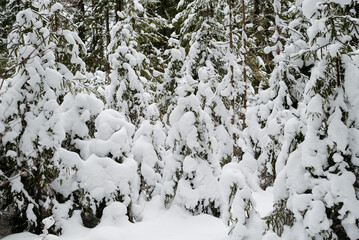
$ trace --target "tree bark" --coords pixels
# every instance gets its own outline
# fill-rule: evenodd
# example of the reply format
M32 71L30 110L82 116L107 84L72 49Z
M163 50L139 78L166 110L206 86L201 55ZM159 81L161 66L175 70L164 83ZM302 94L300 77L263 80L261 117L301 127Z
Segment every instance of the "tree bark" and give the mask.
M247 53L247 49L246 22L245 5L244 0L241 0L242 4L242 12L243 30L242 36L244 53L243 51L243 76L244 86L243 103L243 108L244 112L242 114L242 129L243 131L246 127L246 114L245 114L247 107L247 74L246 69Z
M259 15L260 11L260 5L261 1L259 0L254 0L254 13L257 17Z
M110 26L109 11L109 6L106 6L105 10L106 32L106 46L109 46L110 42L110 29L109 24ZM110 71L109 56L107 48L105 48L106 55L106 59L109 61L106 61L106 71L108 77L110 73Z
M235 85L234 84L234 71L233 66L230 62L230 70L231 72L230 81L232 89L232 96L231 103L232 113L232 117L231 122L233 130L234 129L236 124L235 117L235 109L236 95L234 92ZM229 7L229 44L230 52L233 53L233 35L232 16L232 4L231 0L228 1ZM238 155L237 146L237 137L235 132L232 133L233 145L233 156L235 159Z
M336 60L336 70L337 74L336 78L337 82L337 86L339 87L341 83L340 82L340 77L341 79L340 72L340 66L339 57L337 57Z
M119 18L117 12L124 10L122 8L122 1L120 0L116 0L115 9L115 22L118 22L119 20Z

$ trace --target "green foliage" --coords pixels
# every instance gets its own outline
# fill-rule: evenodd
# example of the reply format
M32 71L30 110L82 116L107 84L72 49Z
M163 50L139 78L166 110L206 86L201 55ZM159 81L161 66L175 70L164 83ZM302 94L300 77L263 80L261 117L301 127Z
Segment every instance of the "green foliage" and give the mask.
M280 236L281 236L284 230L284 226L287 226L292 227L295 220L294 215L286 206L287 202L287 200L279 200L281 201L275 203L274 206L274 211L272 211L270 215L265 217L264 219L266 222L268 228L271 229Z
M0 35L0 78L6 78L11 75L11 72L6 72L6 68L11 66L13 64L9 61L9 57L7 49L7 38L12 29L13 24L14 25L17 13L25 7L22 1L18 1L0 0L0 30L1 28Z

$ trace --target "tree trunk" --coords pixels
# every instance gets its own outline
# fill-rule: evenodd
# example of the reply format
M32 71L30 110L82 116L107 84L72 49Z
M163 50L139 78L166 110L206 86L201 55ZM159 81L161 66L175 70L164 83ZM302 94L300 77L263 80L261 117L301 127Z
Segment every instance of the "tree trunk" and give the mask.
M235 109L236 95L234 92L234 87L235 89L234 82L234 71L233 66L230 62L230 70L231 72L230 81L232 89L232 98L231 103L232 113L232 117L231 122L233 130L234 129L236 124L235 117ZM228 5L229 3L229 42L230 52L233 53L233 35L232 16L232 4L231 0L229 0ZM232 133L233 145L233 157L236 158L238 157L237 144L237 137L235 132Z
M336 60L336 67L337 77L336 75L337 84L338 88L341 84L340 81L341 76L340 75L340 66L339 57L337 57Z
M122 8L122 1L120 0L116 0L115 9L115 22L118 22L119 20L119 18L117 12L124 10Z
M242 32L243 46L244 51L243 54L243 74L244 86L243 103L243 108L244 112L242 114L242 129L243 131L246 127L246 112L245 114L247 107L247 74L246 70L247 52L247 45L246 26L246 22L245 5L244 0L241 0L242 4L242 10L243 28Z
M110 29L109 24L110 26L109 12L109 8L110 7L106 6L105 10L105 14L106 30L106 46L109 46L110 42ZM106 60L106 71L108 77L110 73L110 68L108 52L107 48L105 48L107 62Z
M257 17L259 15L260 11L260 5L261 1L259 0L254 0L254 13Z

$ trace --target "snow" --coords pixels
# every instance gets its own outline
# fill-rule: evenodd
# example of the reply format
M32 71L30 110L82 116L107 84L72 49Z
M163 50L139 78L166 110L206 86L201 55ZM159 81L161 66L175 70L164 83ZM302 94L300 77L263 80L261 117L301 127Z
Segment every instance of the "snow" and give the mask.
M27 61L17 67L15 75L6 81L6 90L1 90L0 119L1 152L18 169L10 174L0 170L1 179L9 180L10 197L3 202L6 208L18 207L25 216L29 229L40 222L39 206L51 212L43 221L43 235L38 236L26 233L15 234L4 239L61 239L96 240L100 239L193 240L259 239L278 240L278 236L265 226L265 217L284 209L293 214L293 226L284 226L282 239L318 239L328 231L336 231L338 219L350 239L358 239L359 200L356 186L359 161L359 103L358 90L359 59L353 39L356 35L343 31L343 35L329 34L333 26L327 23L331 16L326 7L340 16L340 7L347 8L353 0L296 0L292 7L299 10L298 18L285 27L278 13L274 21L281 30L272 34L272 42L277 45L264 48L265 53L273 51L275 68L269 76L268 88L253 96L248 92L248 104L245 115L248 127L242 131L238 122L231 124L231 116L240 116L229 106L234 95L243 93L241 60L221 46L226 44L210 40L212 46L204 46L202 32L187 34L185 28L209 28L209 22L201 22L196 11L178 14L174 20L183 22L180 40L170 38L164 59L158 59L158 70L147 69L153 60L144 56L137 30L124 12L119 14L124 18L111 29L111 42L104 53L110 60L110 74L93 78L93 73L86 73L79 49L85 45L75 32L59 28L55 38L45 19L66 9L60 4L50 4L50 0L41 0L33 3L45 17L40 19L37 11L23 10L17 16L17 26L29 30L20 35L12 31L10 48L19 45L13 56L20 61L30 56L31 61ZM40 200L25 189L37 170L54 166L59 175L52 179L42 176L48 187L44 188L44 196ZM70 84L80 89L84 83L77 79L111 81L110 85L96 83L93 93L66 93L63 85ZM92 229L83 227L81 214L90 210L101 218L98 226ZM58 49L71 56L71 63L80 64L81 72L71 72L80 67L58 62L57 55L52 49ZM147 17L145 1L133 0L134 15ZM241 161L233 155L233 133L238 135L237 144L241 149ZM61 236L48 235L47 231L52 225L63 232ZM341 78L336 82L335 61L340 59ZM158 106L162 93L172 100ZM274 12L281 13L280 1L274 0ZM338 16L333 25L352 17ZM255 56L260 66L265 69L265 62L261 57ZM193 8L194 3L209 4L211 1L193 1L188 7ZM64 40L68 47L63 49L58 39ZM5 205L14 197L13 207ZM235 86L230 85L230 76L234 77ZM163 80L164 85L159 86L151 85ZM268 188L264 191L260 188L259 183ZM188 43L188 49L179 47ZM185 5L185 1L180 1L179 6ZM212 15L218 15L215 7ZM203 213L221 216L217 218ZM258 27L248 23L249 28ZM276 56L277 47L281 53Z
M330 0L330 2L336 3L341 5L341 7L345 7L343 6L348 5L353 1L349 0Z
M316 11L316 7L317 1L309 0L304 0L302 6L303 14L306 18L310 19Z
M28 220L33 222L36 223L37 218L34 212L33 213L34 204L30 203L28 206L28 207L26 211L27 218Z
M335 111L331 117L329 119L328 135L329 139L336 143L338 150L342 151L344 153L348 144L348 138L349 132L348 134L348 129L345 125L341 120L342 116L342 113L338 106Z
M103 215L101 221L103 223L118 223L122 221L127 221L128 219L128 217L126 215L127 210L125 205L119 202L112 202L114 203L110 203L103 211Z
M12 191L17 192L21 192L21 191L23 188L23 183L22 183L20 178L18 177L15 178L10 182Z
M120 129L125 128L127 133L131 136L133 134L135 130L133 125L127 122L124 116L120 113L111 109L107 109L109 110L102 111L96 119L95 125L98 130L95 134L96 138L104 140L106 140L110 139L114 132L118 131Z
M74 44L76 43L73 37L71 32L67 30L64 30L63 33L66 40L69 44Z
M38 236L31 233L25 232L24 233L20 233L11 235L7 237L3 238L3 240L41 240L41 237ZM58 239L58 238L54 236L50 238L51 240L54 239Z
M273 205L273 189L272 187L268 187L265 191L252 192L253 197L257 203L255 208L259 214L261 218L265 217L266 216L272 211Z
M196 171L197 167L197 162L192 158L188 156L186 156L183 163L183 171L187 173L192 173L190 172Z
M183 58L183 54L184 56L183 52L179 51L181 50L175 49L171 49L171 55L174 60L182 60Z
M320 201L312 201L310 205L310 207L304 218L304 226L308 229L310 233L314 235L322 230L328 230L330 226L329 221L325 213L325 208L324 204Z
M132 240L227 240L227 229L221 219L205 214L194 216L186 212L176 205L166 211L162 206L161 198L157 196L152 201L148 203L143 211L143 221L133 224L127 221L122 214L124 210L122 205L114 202L105 209L105 215L98 226L92 229L84 228L81 224L79 213L75 211L74 216L65 223L63 229L63 235L58 237L53 235L47 236L48 240ZM12 235L4 238L3 240L41 240L41 237L30 233L21 233Z
M53 216L49 216L51 217L48 217L42 220L42 222L44 225L44 234L45 234L49 233L47 231L53 224L54 226L55 220Z
M51 6L51 12L59 11L63 9L63 5L59 3L55 3L55 4Z
M136 186L138 184L136 176L137 166L136 162L132 159L128 158L121 164L119 164L113 160L109 158L100 158L95 155L91 155L83 164L78 171L78 180L82 188L87 192L88 196L95 200L100 201L104 198L109 199L120 191L121 194L126 195L130 194L131 188ZM125 199L126 205L131 200Z

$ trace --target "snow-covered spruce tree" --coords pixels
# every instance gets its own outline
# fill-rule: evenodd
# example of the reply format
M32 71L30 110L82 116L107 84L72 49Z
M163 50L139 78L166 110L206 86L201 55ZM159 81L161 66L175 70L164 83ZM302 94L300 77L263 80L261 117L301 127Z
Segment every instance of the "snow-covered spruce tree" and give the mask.
M213 147L215 139L213 138L214 126L209 115L202 109L200 100L194 93L198 83L188 76L182 79L176 91L178 95L178 102L169 119L170 127L167 139L169 150L165 160L164 177L164 188L163 194L165 198L165 203L167 206L173 203L182 206L193 214L207 213L219 216L220 205L221 201L220 196L220 190L218 180L220 172L220 167L219 162L215 155Z
M141 181L140 204L142 204L144 200L149 201L154 195L160 196L162 188L163 161L165 149L164 150L166 136L163 130L163 125L158 120L159 116L159 112L155 104L151 104L147 111L147 116L151 119L143 121L134 135L132 151L134 159L138 162L138 171Z
M137 126L141 123L145 116L143 116L148 105L149 95L145 93L144 85L148 80L142 76L141 72L143 68L143 62L146 56L138 51L137 35L134 26L135 18L138 12L142 10L142 6L136 1L129 1L124 7L123 11L119 13L120 20L116 24L111 31L111 42L108 47L110 54L109 59L111 68L111 72L110 76L111 82L106 91L106 99L108 108L114 109L124 114L130 122Z
M179 38L181 44L186 50L186 57L185 68L186 74L191 75L194 79L198 79L199 69L202 67L212 68L217 76L213 76L213 81L218 81L218 72L224 69L220 69L222 62L222 54L221 49L216 42L224 41L225 37L225 29L221 22L223 19L223 13L221 12L223 5L220 1L198 0L188 1L181 1L178 6L181 10L175 17L174 24L179 26L178 35L182 37Z
M61 124L65 132L65 137L61 143L61 147L58 148L59 156L61 163L59 167L59 175L57 178L51 185L57 193L57 199L52 201L53 205L52 211L55 222L55 230L61 230L64 221L73 215L73 210L78 209L83 210L82 196L78 182L78 170L81 169L83 159L79 158L79 154L83 152L87 145L83 142L88 141L94 137L96 130L95 122L96 118L104 109L104 103L93 94L90 94L86 92L73 92L65 95L62 104L60 105L61 119Z
M221 22L222 22L224 16L222 12L224 6L221 1L195 0L193 1L183 2L179 4L179 8L184 8L176 17L175 24L181 26L179 33L178 31L180 43L186 50L186 56L184 62L184 66L181 70L182 76L187 75L191 76L195 80L201 78L199 84L206 84L208 90L215 91L217 86L224 74L223 63L223 47L220 43L225 41L225 28ZM203 106L210 103L209 99L206 99L206 96L202 96L201 99Z
M230 123L226 123L228 131L231 135L233 146L233 161L240 161L241 157L244 153L247 144L251 144L243 137L246 135L243 131L247 126L247 109L251 103L252 96L254 92L251 81L255 78L253 74L262 74L260 70L253 66L255 61L248 51L253 47L254 41L251 35L247 35L248 27L253 25L247 23L248 12L251 5L246 1L229 1L225 8L225 20L227 28L226 37L226 54L224 58L226 74L219 86L219 92L223 99L228 112L231 116Z
M237 34L240 34L240 45L239 47L245 63L247 74L248 83L250 83L250 88L248 85L248 90L251 90L251 86L256 93L263 83L268 81L268 70L271 70L270 66L266 66L262 57L265 57L264 48L268 44L270 37L270 29L274 24L272 1L241 0L239 1L233 1L233 6L234 26L238 26ZM250 101L251 96L248 96L248 101Z
M213 146L216 150L222 164L228 161L231 150L230 149L231 141L228 134L230 119L228 99L221 95L220 85L227 72L225 58L227 50L225 42L227 38L226 28L223 23L225 16L224 11L227 5L222 1L215 1L199 0L197 1L180 2L179 7L184 8L176 17L176 24L180 24L181 28L179 32L181 45L184 46L187 51L180 74L182 76L191 78L198 82L198 86L193 91L200 101L203 109L212 119L215 129L215 134L219 145Z
M57 151L65 134L60 124L59 101L64 91L62 86L69 84L67 80L68 69L64 64L78 64L76 51L77 47L76 33L62 28L60 23L55 21L57 15L63 11L62 5L53 1L26 1L27 8L17 14L13 30L8 37L8 47L15 72L12 77L8 79L8 84L0 103L1 114L0 118L1 186L1 210L14 214L16 218L13 224L14 231L21 231L25 230L40 232L42 219L52 214L52 207L56 194L51 184L58 176L59 170L59 157ZM61 64L66 58L70 60Z
M268 79L274 65L272 61L274 56L265 53L264 47L271 44L271 39L275 25L275 12L273 8L273 1L248 0L250 1L245 1L246 7L246 13L247 36L250 37L248 44L248 51L247 64L252 71L249 79L256 93L264 83L268 83Z
M165 68L162 80L162 83L157 86L157 90L156 99L158 97L157 104L162 121L165 125L168 125L169 117L170 114L173 110L178 100L175 97L175 92L177 88L179 80L181 77L181 70L183 66L183 62L186 54L184 48L180 46L180 41L172 36L168 41L168 45L167 49L164 53Z
M222 217L224 221L229 227L228 235L230 239L261 239L264 228L264 223L255 209L256 203L252 195L253 191L258 191L260 188L258 184L256 161L250 153L246 152L242 157L242 159L239 163L235 162L228 163L223 167L220 181L223 201L223 205L222 209L223 213Z
M251 122L250 126L251 138L253 145L258 156L259 167L262 189L274 184L275 191L274 206L274 210L265 219L268 227L281 236L285 228L293 225L293 212L287 208L288 195L284 194L278 188L284 179L283 175L285 171L283 169L289 161L294 161L290 157L292 152L296 151L299 144L304 140L303 130L305 121L302 116L304 107L303 102L304 89L305 84L308 80L307 74L312 60L298 57L298 52L302 50L309 49L306 32L309 26L309 20L303 15L301 5L293 2L281 1L276 1L277 6L274 6L276 10L276 31L273 35L272 40L275 44L265 49L266 52L271 52L274 56L275 67L271 75L269 88L259 92L257 103L252 109L249 115ZM268 136L264 138L259 137L262 134Z
M240 96L244 94L243 72L242 66L239 63L242 58L240 56L240 37L238 33L237 23L234 19L238 19L238 12L233 9L237 9L234 5L232 1L228 1L228 5L225 6L226 17L224 18L227 26L226 38L227 42L225 50L224 63L226 74L221 82L218 86L218 94L223 98L223 106L218 106L223 112L221 124L226 131L222 131L223 133L227 132L231 135L229 140L226 135L226 139L222 139L222 141L231 143L231 149L227 155L228 157L222 163L222 165L231 161L237 161L240 154L240 151L238 147L238 138L243 125L239 122L243 112L240 111L243 110L240 101ZM224 108L227 111L223 111Z
M230 101L231 125L229 129L232 135L233 145L232 162L224 165L221 176L223 207L223 219L229 227L229 235L231 239L261 239L264 228L264 221L260 219L259 215L255 209L256 203L252 197L252 193L259 190L257 171L257 161L255 160L251 138L252 133L252 119L250 118L252 109L251 103L249 95L250 91L251 81L256 78L253 71L260 71L253 68L252 56L249 56L249 49L253 46L254 40L251 36L247 36L246 20L248 8L247 1L236 2L235 5L229 0L228 9L229 37L228 52L226 58L227 66L227 74L222 84L221 94L227 97ZM235 27L238 21L241 23L242 29L240 29L241 35L238 34L239 29ZM237 12L239 6L241 11Z
M228 129L232 136L231 162L223 166L220 180L222 189L221 193L223 201L222 210L222 217L229 228L228 232L230 239L260 239L264 228L263 223L258 214L254 208L255 202L252 196L253 191L259 190L257 174L257 165L250 148L244 143L249 142L245 133L247 130L242 130L247 127L245 123L246 105L239 101L240 98L245 98L247 88L245 80L247 76L246 75L245 53L241 52L236 46L242 45L245 52L245 43L238 42L240 38L237 33L234 18L239 13L233 10L234 6L233 1L228 1L227 15L228 27L228 40L226 60L227 73L223 81L220 86L221 95L229 100L230 123L227 122ZM242 40L246 38L244 28L243 31ZM238 64L242 61L242 66Z
M214 122L214 116L218 116L220 112L214 112L217 100L222 99L214 94L223 73L221 57L223 55L217 42L224 39L224 29L219 20L222 15L220 11L222 6L220 1L195 1L181 2L179 7L183 9L176 17L176 24L181 25L180 36L180 43L188 50L183 59L183 52L172 51L172 55L183 61L183 65L179 72L175 74L175 79L179 80L175 96L177 100L177 105L172 112L169 118L168 144L170 153L165 163L164 179L165 183L164 190L166 204L170 203L174 198L174 202L183 206L194 214L203 213L210 213L216 216L220 215L220 197L218 181L220 168L220 159L223 155L218 153L219 145L215 137L217 133L216 128L219 124L220 115ZM221 115L228 118L226 114Z
M353 115L357 112L355 105L358 97L352 93L358 89L358 85L354 80L358 71L356 54L358 50L358 27L357 20L358 16L355 10L359 5L353 1L320 1L316 2L304 1L302 7L303 13L310 21L311 25L308 31L310 49L302 52L304 56L315 60L315 64L311 72L310 79L306 85L304 100L305 107L300 116L305 123L305 128L303 128L304 141L298 145L296 150L289 154L289 158L283 169L278 175L275 185L275 192L277 196L277 204L283 199L287 198L286 206L291 213L292 227L284 229L283 238L291 236L295 233L298 239L356 239L359 234L358 220L359 214L356 210L359 203L357 195L358 187L357 135L358 131L357 120ZM290 126L288 122L286 127L296 129L295 125Z
M156 48L156 41L160 41L158 30L161 26L162 20L160 17L152 15L148 12L151 5L152 1L129 1L124 6L123 11L119 13L120 20L114 27L111 32L111 42L109 46L109 50L113 49L110 56L110 61L112 70L110 75L111 83L107 90L107 101L108 107L117 110L126 116L129 121L135 125L137 132L136 132L134 148L132 152L135 159L138 163L138 173L141 179L141 193L142 199L148 200L152 198L152 193L154 190L159 191L159 175L161 171L162 146L164 142L161 124L157 124L159 117L146 110L153 110L158 111L153 104L150 108L149 103L153 99L149 92L153 92L158 79L162 74L155 69L160 68L160 61L159 56L160 50ZM142 149L141 143L147 145L146 149Z
M96 1L76 1L77 5L73 10L75 19L81 21L78 23L79 27L80 35L85 42L87 49L87 54L84 58L89 70L93 72L100 70L109 73L110 69L108 61L108 53L107 47L111 41L110 37L110 33L113 23L116 23L117 17L117 11L120 11L120 1L110 0L98 0Z
M250 124L251 138L258 158L261 183L262 188L272 185L274 180L275 191L274 208L272 213L265 218L268 227L281 236L285 227L293 225L293 213L287 206L288 195L282 193L278 188L283 182L283 168L287 165L288 161L294 161L289 157L293 151L297 150L298 146L304 139L303 131L304 127L303 110L303 97L305 84L308 80L308 70L313 62L311 58L301 58L298 52L302 50L309 49L306 31L309 25L308 19L303 15L301 6L293 2L284 1L277 1L275 8L282 10L276 14L277 31L273 35L272 40L275 44L271 47L267 47L266 52L271 52L274 56L275 67L271 75L269 88L259 92L257 103L252 109L249 118L252 119ZM268 136L264 138L258 136L262 134Z
M139 0L139 7L136 15L132 17L133 28L136 33L136 41L138 44L137 50L146 56L143 65L142 75L148 80L146 90L155 97L154 101L158 102L160 98L156 98L158 94L161 94L161 88L157 89L159 84L163 82L163 77L165 65L163 58L163 54L167 45L168 38L164 34L166 29L170 28L169 22L158 14L158 7L161 3L157 0Z
M74 152L65 149L61 149L60 156L67 168L76 168L75 172L63 181L63 185L70 189L63 189L63 195L71 200L72 208L81 210L81 215L83 223L86 227L95 227L102 217L104 208L114 202L121 202L127 209L126 213L131 221L135 220L137 202L140 191L140 180L137 173L138 167L138 163L132 158L131 149L133 136L135 132L135 126L128 122L127 118L121 113L112 109L102 110L96 118L94 122L94 137L74 140L75 146L80 150L80 155ZM83 120L93 112L101 109L101 100L82 97L79 99L81 105L86 106L85 100L89 100L90 106L81 116L74 126L78 125L85 133L87 127Z
M288 23L283 16L289 16L294 14L283 6L280 0L273 1L273 7L275 11L275 26L273 35L271 39L272 45L264 50L273 54L275 65L269 80L269 88L265 89L260 89L254 104L250 109L248 113L248 121L249 133L259 168L261 187L265 189L267 187L273 185L276 175L276 164L280 172L288 156L288 153L294 150L291 146L292 139L284 138L285 132L285 123L291 118L297 116L296 110L298 102L302 100L303 88L307 77L301 73L301 67L306 63L300 60L294 61L295 54L302 49L308 48L297 26L290 27L294 23Z

